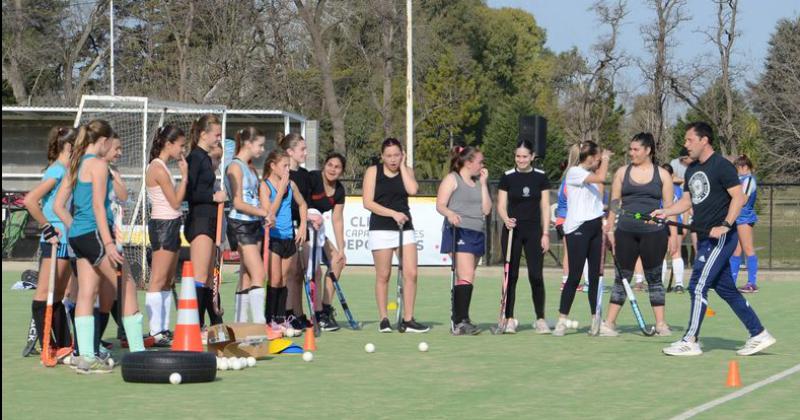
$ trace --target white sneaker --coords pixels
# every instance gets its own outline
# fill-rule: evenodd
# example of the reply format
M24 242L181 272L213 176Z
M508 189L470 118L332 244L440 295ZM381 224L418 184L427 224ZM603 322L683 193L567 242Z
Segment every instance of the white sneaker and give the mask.
M662 352L667 355L674 356L698 356L704 354L698 343L681 340L671 344L670 346L662 349Z
M505 328L503 332L505 334L516 334L518 325L520 323L514 318L507 318Z
M766 329L759 334L748 339L743 348L737 351L737 354L741 356L748 356L762 351L775 343L776 340Z
M615 327L603 321L600 326L599 329L599 336L606 337L616 337L620 334L619 333L614 327Z
M532 325L535 330L536 334L551 334L552 332L548 325L546 320L544 319L537 319Z
M560 318L559 319L557 323L552 331L552 335L560 337L565 335L567 328L566 323L566 319Z
M661 325L656 325L656 335L661 336L671 336L672 332L668 324L665 323Z

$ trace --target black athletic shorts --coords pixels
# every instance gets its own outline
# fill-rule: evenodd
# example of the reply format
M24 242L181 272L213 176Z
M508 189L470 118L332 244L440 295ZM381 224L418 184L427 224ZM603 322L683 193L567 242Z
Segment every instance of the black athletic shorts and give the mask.
M69 238L69 244L78 259L86 259L94 266L98 266L102 261L105 256L105 248L99 232L97 230L79 236ZM114 240L113 227L112 229L112 241Z
M68 245L63 243L59 243L57 249L56 254L56 258L59 259L68 260L73 258L73 254ZM46 259L51 258L52 244L48 242L40 242L40 258Z
M167 220L161 219L151 219L148 223L148 230L150 241L152 251L164 250L173 252L177 252L181 245L180 236L180 229L182 220L179 216L179 218Z
M184 224L184 235L187 241L191 243L196 237L203 235L207 236L213 240L216 240L216 227L217 221L216 214L212 216L199 216L189 213Z
M269 248L271 252L272 252L284 259L292 257L297 251L297 247L294 239L286 239L270 238Z
M236 219L228 218L227 229L227 235L228 241L232 250L236 250L241 245L256 245L263 240L263 227L261 221L244 221Z

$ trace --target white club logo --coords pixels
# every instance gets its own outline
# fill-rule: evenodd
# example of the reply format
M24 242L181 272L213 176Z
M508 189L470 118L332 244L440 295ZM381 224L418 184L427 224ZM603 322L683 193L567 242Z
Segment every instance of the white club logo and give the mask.
M523 195L523 197L529 197L530 195L530 191L529 187L525 186L522 191Z
M700 204L707 198L710 192L710 184L707 176L704 172L698 171L692 175L689 181L689 187L693 204Z

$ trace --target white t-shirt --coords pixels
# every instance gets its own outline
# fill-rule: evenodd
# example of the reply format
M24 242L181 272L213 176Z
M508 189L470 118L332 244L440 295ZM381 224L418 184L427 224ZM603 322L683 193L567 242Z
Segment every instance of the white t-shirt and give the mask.
M677 178L684 179L687 168L681 161L679 157L670 161L670 166L672 167L674 174Z
M567 215L564 224L564 230L565 234L569 234L578 229L583 222L595 219L603 215L603 206L602 195L596 185L592 184L588 184L583 181L592 173L580 166L574 166L569 169L565 178L567 201Z

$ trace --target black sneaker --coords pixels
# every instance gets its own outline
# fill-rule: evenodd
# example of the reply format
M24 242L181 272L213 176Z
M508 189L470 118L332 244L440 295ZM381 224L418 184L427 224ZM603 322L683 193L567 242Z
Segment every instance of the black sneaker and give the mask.
M308 328L313 327L313 325L308 319L304 313L300 317L296 318L300 325L299 329L304 330ZM294 328L297 329L299 328Z
M674 287L673 291L677 294L683 294L684 292L684 288L682 285L678 285Z
M336 331L340 329L340 327L334 318L335 310L332 306L327 305L323 308L323 312L326 316L327 325L321 325L323 331Z
M413 318L408 321L402 321L398 326L398 331L402 333L406 332L415 333L424 333L429 331L430 327L424 325L419 323Z
M304 315L302 319L300 318L292 317L290 323L293 329L300 331L303 331L306 327L306 320Z
M383 318L380 323L379 326L379 332L384 333L390 333L392 332L392 328L388 318Z

